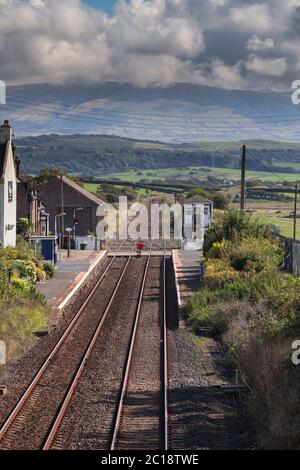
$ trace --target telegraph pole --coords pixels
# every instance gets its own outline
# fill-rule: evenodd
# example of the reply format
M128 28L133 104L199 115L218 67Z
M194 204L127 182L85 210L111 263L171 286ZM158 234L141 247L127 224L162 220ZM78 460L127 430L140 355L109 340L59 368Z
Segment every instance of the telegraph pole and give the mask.
M246 168L247 150L246 145L243 145L242 155L241 168L241 199L240 208L241 212L243 212L245 208L245 186Z
M63 173L60 174L61 186L61 211L62 215L61 220L61 229L60 246L62 250L63 245L63 241L65 229L64 222L65 221L64 216L64 192L63 177Z
M295 187L295 194L294 211L294 239L298 238L297 237L297 211L298 193L298 184L296 184Z

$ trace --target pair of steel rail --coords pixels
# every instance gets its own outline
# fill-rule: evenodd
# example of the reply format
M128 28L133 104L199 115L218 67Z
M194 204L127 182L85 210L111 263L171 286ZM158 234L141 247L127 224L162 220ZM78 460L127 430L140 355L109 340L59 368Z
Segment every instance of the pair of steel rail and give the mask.
M18 416L22 416L22 412L25 408L28 400L40 382L48 368L76 325L85 309L93 297L117 257L114 256L99 279L89 295L60 338L17 403L0 430L0 445L9 430L13 430L13 426L15 421ZM108 316L134 252L137 242L136 241L122 271L117 284L113 292L97 327L82 358L73 379L61 404L56 415L54 422L48 431L46 440L43 445L42 450L49 450L52 448L61 425L76 388L101 331L105 321ZM152 243L146 264L141 287L130 344L125 373L123 379L121 392L113 431L113 435L111 443L111 451L115 448L117 439L130 371L135 341L136 339L140 314L147 276L149 270L152 248ZM166 251L164 242L163 290L163 365L164 369L163 380L163 433L164 439L163 445L164 451L168 449L169 436L168 429L168 359L167 332L167 311L166 288ZM122 244L119 249L121 250Z

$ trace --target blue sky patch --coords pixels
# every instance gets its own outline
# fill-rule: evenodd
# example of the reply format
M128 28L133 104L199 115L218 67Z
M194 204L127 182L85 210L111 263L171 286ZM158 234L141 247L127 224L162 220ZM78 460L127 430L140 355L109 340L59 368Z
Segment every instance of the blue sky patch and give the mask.
M117 0L83 0L83 2L92 6L103 10L107 12L108 13L112 13L113 11L114 6L117 2Z

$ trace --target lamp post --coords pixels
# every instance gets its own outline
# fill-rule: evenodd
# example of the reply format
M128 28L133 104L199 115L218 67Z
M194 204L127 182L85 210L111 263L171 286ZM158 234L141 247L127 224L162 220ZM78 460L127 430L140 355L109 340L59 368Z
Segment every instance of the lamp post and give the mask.
M298 194L298 184L296 184L295 187L295 191L294 208L294 225L293 236L296 241L297 235L297 212Z
M74 237L75 251L76 249L76 212L79 211L83 211L83 208L76 208L75 210L74 208L73 215L73 229Z
M68 233L68 243L67 247L68 251L68 258L70 258L70 240L72 229L73 228L70 227L66 228L66 232Z
M55 237L57 238L58 235L57 230L57 220L59 217L63 217L67 214L64 212L63 213L57 214L55 217ZM62 241L61 238L59 243L61 248L62 248Z

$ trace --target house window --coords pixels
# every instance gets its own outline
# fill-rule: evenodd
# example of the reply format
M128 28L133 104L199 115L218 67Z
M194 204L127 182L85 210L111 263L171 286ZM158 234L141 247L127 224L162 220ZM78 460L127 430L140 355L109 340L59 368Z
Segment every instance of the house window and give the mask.
M13 181L9 181L8 184L8 203L13 202Z

